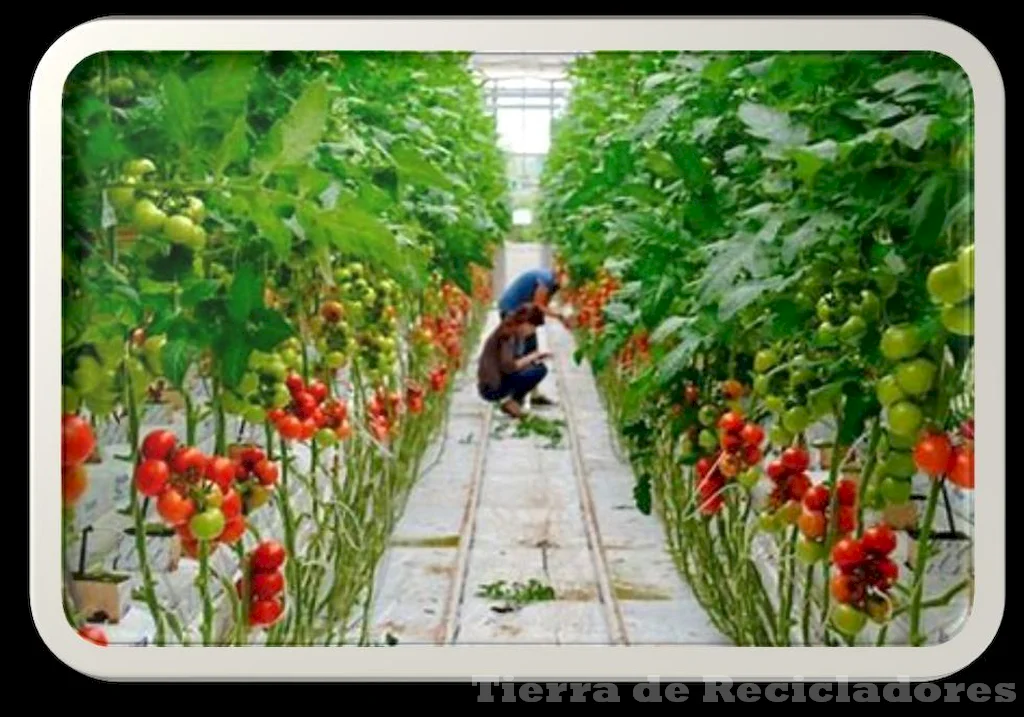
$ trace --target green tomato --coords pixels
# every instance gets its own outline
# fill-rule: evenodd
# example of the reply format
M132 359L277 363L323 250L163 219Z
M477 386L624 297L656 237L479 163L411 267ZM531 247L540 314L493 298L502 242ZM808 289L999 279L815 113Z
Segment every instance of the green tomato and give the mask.
M230 414L234 415L241 414L245 407L244 401L233 392L227 391L221 395L221 405L224 411Z
M896 293L898 286L898 280L896 276L886 269L881 267L876 267L871 270L872 277L882 297L886 299L890 298Z
M887 595L875 593L871 593L865 597L865 611L873 622L877 624L886 624L891 618L893 609L891 601Z
M896 377L893 375L887 375L879 379L876 385L876 396L883 407L889 406L903 399L907 396L900 387Z
M329 345L327 340L323 337L318 337L315 342L315 349L319 355L325 355L329 350Z
M802 312L807 312L812 310L815 306L812 297L803 291L799 291L794 295L793 300L798 310Z
M244 374L239 384L238 389L242 395L248 395L256 391L259 386L259 377L256 373L249 371Z
M956 304L971 296L971 289L963 283L958 262L946 262L935 267L930 271L926 280L926 287L933 302L937 304Z
M802 535L795 545L795 551L797 558L806 564L814 564L823 560L827 553L824 544L821 542L808 539Z
M714 406L708 404L701 407L698 413L698 419L701 424L708 427L713 426L717 421L719 416L718 411Z
M739 473L737 477L737 482L743 487L749 490L755 486L760 479L760 474L756 467L751 467Z
M193 516L189 523L189 528L192 533L197 539L209 541L214 539L222 533L225 526L225 517L222 511L218 508L210 508Z
M862 631L867 621L867 615L851 605L840 603L833 605L830 618L832 625L841 633L850 637L854 637Z
M818 327L816 334L816 342L819 346L826 347L834 346L838 343L840 332L834 325L827 321L823 321Z
M775 395L770 395L765 398L764 401L765 408L774 414L781 414L785 409L785 402L782 397Z
M328 367L333 370L340 369L345 363L346 358L344 353L337 351L331 351L325 357L325 361Z
M957 263L961 284L969 290L973 294L974 284L974 243L964 247L958 252Z
M277 382L284 381L288 374L288 366L278 357L274 357L264 365L263 370L264 374L268 376Z
M780 425L773 425L769 432L769 439L772 445L777 446L787 446L791 444L793 439L793 434L788 431Z
M940 316L941 322L945 329L951 333L960 336L974 336L974 309L973 300L954 305L947 305L942 308Z
M860 303L857 306L857 314L867 321L874 321L879 317L881 310L881 304L878 297L875 293L868 290L862 290Z
M830 414L835 410L835 398L826 392L815 392L809 398L809 405L811 413L814 418L820 418Z
M777 364L778 358L777 354L772 349L764 349L757 352L754 359L754 370L759 373L764 373L770 370Z
M917 437L913 434L905 436L887 432L884 436L889 449L902 450L910 450L914 448L917 442Z
M755 376L752 385L753 392L758 395L766 395L770 389L771 380L767 375L760 374Z
M108 197L112 205L117 209L121 211L125 211L134 205L136 196L135 190L130 186L121 186L112 188L108 192ZM136 182L135 178L125 178L123 183L130 185Z
M912 492L912 482L891 477L887 477L879 484L879 491L882 497L887 504L896 505L901 505L906 503L910 499Z
M708 429L702 429L698 438L698 443L705 451L713 451L718 445L718 439L714 432Z
M128 163L125 168L125 174L131 177L141 177L145 175L156 171L157 168L153 161L147 158L139 158Z
M827 322L831 319L835 311L835 308L832 294L827 294L819 299L816 305L816 315L820 321Z
M895 376L900 388L907 394L913 396L920 396L926 393L933 387L937 371L936 365L930 360L923 358L918 358L901 363L896 369Z
M861 280L862 276L860 271L856 269L848 267L845 267L838 270L833 277L833 283L838 284L846 284L855 283Z
M243 416L246 422L252 424L262 424L266 418L266 411L261 406L255 405L251 405L245 409Z
M197 224L202 222L205 217L205 206L201 199L194 196L189 196L186 201L187 203L187 215Z
M851 344L859 342L863 337L867 330L867 324L861 316L855 315L848 318L839 331L839 337L844 343Z
M782 421L783 426L789 433L798 434L804 431L810 423L811 416L808 410L802 406L796 406L785 412Z
M881 338L880 348L884 357L891 361L898 361L912 357L918 354L923 347L923 341L918 330L915 326L907 324L897 325L886 329Z
M274 386L271 402L272 407L277 408L282 408L288 405L291 399L291 395L287 388L283 383L279 383Z
M140 231L149 233L160 231L168 220L167 215L161 210L149 199L143 199L135 203L133 210L132 217L135 224Z
M765 532L776 532L780 527L779 522L774 514L765 512L758 517L758 525L761 530Z
M688 436L684 436L680 442L679 449L681 457L686 460L696 455L696 447L693 441Z
M301 366L301 357L298 352L291 348L285 348L279 355L285 366L292 369L296 369Z
M315 434L314 439L320 446L330 446L335 445L338 441L338 436L334 431L328 428L321 429Z
M920 408L911 401L904 400L887 407L886 416L890 432L897 435L907 437L914 436L921 427L923 420L923 414Z
M864 503L865 507L875 510L878 510L884 508L885 500L877 486L872 484L865 489L864 498Z
M177 214L168 218L164 224L163 229L165 236L173 243L185 245L190 245L193 240L195 232L195 225L189 217L181 214Z
M897 450L892 450L885 459L884 466L884 470L887 476L907 480L913 477L917 471L916 465L913 456L909 451Z

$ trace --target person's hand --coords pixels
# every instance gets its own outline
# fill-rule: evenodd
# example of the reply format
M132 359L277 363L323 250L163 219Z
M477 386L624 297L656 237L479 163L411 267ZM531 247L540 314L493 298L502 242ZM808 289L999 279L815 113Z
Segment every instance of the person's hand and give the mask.
M537 361L542 361L548 359L553 358L553 353L550 351L538 351L537 354Z

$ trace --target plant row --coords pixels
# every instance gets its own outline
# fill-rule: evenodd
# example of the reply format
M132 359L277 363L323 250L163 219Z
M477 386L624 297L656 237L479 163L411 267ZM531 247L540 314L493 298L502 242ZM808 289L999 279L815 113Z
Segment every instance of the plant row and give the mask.
M574 65L574 89L567 115L559 121L543 179L542 226L555 245L578 318L579 359L586 358L598 374L620 436L635 468L637 504L645 512L658 505L678 564L719 629L740 645L924 643L938 626L954 623L972 583L969 565L944 583L929 570L929 559L951 541L970 542L969 534L956 528L956 501L970 509L973 474L973 268L971 90L964 74L945 57L924 53L599 53Z

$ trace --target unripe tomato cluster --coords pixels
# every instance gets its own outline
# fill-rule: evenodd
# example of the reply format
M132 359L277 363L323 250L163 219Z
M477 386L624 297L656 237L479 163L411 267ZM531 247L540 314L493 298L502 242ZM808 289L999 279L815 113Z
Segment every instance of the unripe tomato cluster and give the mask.
M287 557L285 548L277 541L266 540L259 543L246 557L246 562L243 570L246 575L237 581L236 588L241 599L248 599L248 609L249 625L256 627L269 627L279 620L284 610L284 597L285 579L281 569Z
M335 270L336 296L330 297L342 306L345 323L340 318L332 324L317 346L326 368L335 370L344 364L358 351L361 364L365 369L370 380L378 383L395 368L398 358L398 326L396 304L400 297L397 283L390 279L376 279L359 263L350 263ZM314 323L315 333L328 328L327 318L321 314Z
M205 208L202 200L195 196L167 197L155 190L147 191L139 198L135 185L158 170L156 166L150 159L140 158L127 163L117 185L108 191L108 196L115 209L131 222L139 232L153 236L162 236L173 244L183 245L193 250L200 250L206 245L207 233L203 227Z
M259 449L251 448L232 457L206 455L196 447L180 445L174 432L158 428L144 437L134 475L134 485L141 495L156 499L156 510L163 520L176 529L186 556L197 557L200 540L213 544L214 550L218 544L232 544L240 540L247 528L242 495L251 495L255 484L268 491L277 481L278 469Z
M271 353L252 351L248 364L248 369L235 389L223 393L222 402L225 412L240 416L250 423L258 424L264 421L270 409L286 407L292 398L285 381L290 372L298 370L301 366L300 342L293 338L283 343L276 352Z
M63 504L67 507L73 507L85 492L88 486L88 479L85 465L96 446L95 436L89 423L81 417L73 414L64 414L62 418L62 452L61 456Z
M289 441L305 442L315 438L321 444L329 444L348 438L351 433L348 417L348 407L344 401L330 397L328 385L316 378L306 383L300 374L292 372L285 378L285 386L289 396L289 401L285 407L271 409L266 416L274 424L282 438Z
M843 539L856 529L858 489L856 481L841 478L836 484L834 494L825 483L816 484L807 489L801 501L802 507L797 523L803 539L797 544L797 554L804 562L813 563L824 558L830 546L826 542L833 504L835 504L834 536L832 543Z
M933 302L940 306L940 320L945 329L951 333L960 336L974 336L974 304L973 299L974 277L974 243L961 247L955 261L948 261L933 267L927 278L926 287Z
M830 590L837 603L832 610L831 619L833 626L842 633L851 636L858 634L869 618L882 625L891 618L892 608L889 592L899 576L899 565L888 556L896 549L897 539L895 532L882 522L868 528L859 539L846 537L836 543L831 550L831 560L834 570L830 585Z

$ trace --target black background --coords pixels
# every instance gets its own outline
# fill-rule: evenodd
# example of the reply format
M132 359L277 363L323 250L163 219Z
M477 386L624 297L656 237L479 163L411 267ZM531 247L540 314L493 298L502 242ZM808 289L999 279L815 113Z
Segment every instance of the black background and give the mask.
M188 692L181 692L185 683L177 683L173 686L158 686L141 683L106 683L81 675L60 662L41 641L33 623L26 588L20 595L16 609L6 614L8 629L16 632L7 643L12 652L9 657L19 662L19 670L3 676L32 675L37 690L45 685L41 696L48 700L57 697L77 701L108 700L112 697L127 701L115 709L130 709L128 700L136 700L137 709L148 710L173 691L178 692L172 703L179 707L220 710L266 710L270 705L254 703L251 698L258 692L260 697L269 696L271 683L241 687L239 691L224 692L224 688L214 683L188 685ZM27 100L37 65L47 50L59 37L78 25L101 17L124 16L147 17L136 12L128 13L98 12L76 12L73 6L46 6L46 17L9 17L7 61L21 66L15 76L21 81L7 86L24 88L22 96ZM999 635L986 652L967 668L938 682L984 683L992 686L1001 682L1014 683L1020 663L1019 616L1015 608L1013 572L1008 572L1006 609ZM313 687L330 690L335 701L341 693L346 697L363 696L390 704L417 701L423 706L449 700L453 703L475 703L480 689L466 682L448 684L440 683L338 683L301 686L305 699L314 695L304 692ZM1016 25L1005 14L998 11L975 15L964 12L971 6L958 6L957 11L929 15L954 24L971 33L988 48L998 64L1007 90L1007 108L1013 107L1010 73L1011 57L1010 43L1019 39L1004 36L1003 30L1016 31ZM872 8L859 3L839 16L854 17L883 17L887 15L922 16L922 13L893 13L894 8L886 4L884 12L872 12ZM233 17L226 13L210 13L211 7L204 3L200 13L191 14L186 3L173 5L175 12L159 16L208 16ZM27 230L22 241L16 235L7 237L5 251L10 252L24 246L24 266L28 269ZM1015 508L1020 494L1019 483L1007 473L1007 506ZM1014 206L1016 177L1013 162L1007 161L1008 205ZM704 690L702 685L690 684L687 705L702 704ZM782 15L817 15L820 7L802 8L798 5L787 12L774 6ZM620 704L632 702L633 683L618 683ZM12 467L7 477L7 491L12 483L28 488L23 474ZM24 426L27 440L27 412L20 417L11 406L11 427ZM1014 122L1007 122L1007 149L1016 149ZM196 702L204 697L196 690L211 691L218 690L216 702ZM8 374L8 381L20 382L28 399L28 382ZM750 6L751 16L763 16L764 5ZM26 171L28 156L28 101L25 108L26 128ZM517 3L502 9L528 10L530 3ZM331 707L343 710L351 709L355 705L334 701ZM296 687L298 683L274 685L274 694L279 688ZM320 15L321 11L312 8L304 14ZM1007 411L1007 421L1017 418L1012 411ZM25 576L27 589L28 565L26 548ZM13 105L18 93L7 93ZM1008 251L1008 266L1016 264ZM19 144L12 141L6 148L11 149ZM17 456L19 452L13 449L7 456ZM737 15L742 14L743 7L736 7ZM12 177L12 186L17 186L17 180ZM980 478L983 490L986 478ZM663 700L662 705L674 704Z

